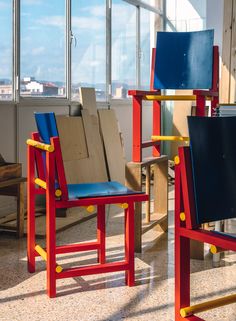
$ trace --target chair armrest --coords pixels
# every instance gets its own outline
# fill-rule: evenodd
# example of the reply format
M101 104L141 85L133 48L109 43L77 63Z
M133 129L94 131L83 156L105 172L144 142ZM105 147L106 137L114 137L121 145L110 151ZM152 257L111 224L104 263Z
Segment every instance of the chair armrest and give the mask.
M52 145L45 144L35 140L29 139L26 141L27 145L28 145L32 146L36 148L50 152L53 152L54 150L54 146Z

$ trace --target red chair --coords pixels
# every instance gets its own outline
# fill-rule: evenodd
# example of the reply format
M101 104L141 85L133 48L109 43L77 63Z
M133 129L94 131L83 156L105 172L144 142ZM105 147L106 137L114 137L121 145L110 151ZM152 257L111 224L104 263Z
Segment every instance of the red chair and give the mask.
M153 151L152 156L157 157L161 156L161 140L185 140L185 137L176 137L162 136L161 129L161 101L196 101L196 116L205 116L205 111L206 101L209 100L211 104L211 114L213 114L218 103L219 95L219 50L217 46L213 46L213 30L206 30L197 32L157 32L157 42L156 47L152 52L151 79L150 91L138 90L129 90L128 92L133 101L133 141L132 158L133 162L142 162L142 151L144 148L153 147ZM151 139L147 141L143 141L142 134L142 105L143 101L153 101L152 135ZM185 95L167 95L161 91L169 89L178 90L193 90L193 94Z
M236 294L231 295L191 305L190 278L190 240L193 240L210 244L212 253L216 253L229 250L236 251L236 237L229 234L220 232L205 230L202 227L204 223L224 220L236 217L236 197L235 193L236 177L236 169L235 165L236 153L236 142L235 137L236 117L189 117L190 147L179 147L179 156L175 160L176 164L175 169L175 321L205 321L194 314L236 302ZM210 284L208 280L204 280L208 285L208 290Z
M28 148L28 184L27 188L28 200L28 237L27 241L28 265L28 269L31 273L35 272L35 257L40 256L46 260L47 268L47 295L52 298L56 296L56 280L64 278L119 271L125 271L126 279L127 286L134 286L134 203L139 202L146 201L149 197L142 193L133 191L116 182L110 182L86 184L67 184L66 181L60 145L55 117L53 113L48 113L44 114L35 114L36 120L39 133L32 133L32 139L27 140ZM55 214L56 208L70 208L79 206L97 206L97 241L86 243L56 246ZM108 204L121 204L125 210L125 260L112 263L106 263L106 258L105 239L106 235L105 226L105 206ZM87 251L90 250L98 250L98 264L94 265L63 269L56 261L56 255L61 254L80 251ZM36 244L35 237L35 197L39 194L46 194L46 250ZM35 167L37 170L37 176L35 173Z

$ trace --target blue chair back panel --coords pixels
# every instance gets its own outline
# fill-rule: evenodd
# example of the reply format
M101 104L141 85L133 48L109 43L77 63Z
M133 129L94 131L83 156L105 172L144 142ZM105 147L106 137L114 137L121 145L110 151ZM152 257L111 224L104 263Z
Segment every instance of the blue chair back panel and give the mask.
M189 132L190 138L190 146L192 163L195 199L197 217L196 220L199 224L214 221L236 217L236 128L236 117L225 117L219 118L215 117L198 117L188 117Z
M213 46L214 30L204 30L206 31L192 32L157 32L157 38L155 64L154 85L154 89L212 89L213 61Z
M55 115L53 112L48 112L50 113L35 113L35 118L38 131L42 141L43 142L46 144L50 144L50 138L53 137L57 137L59 136L56 122Z

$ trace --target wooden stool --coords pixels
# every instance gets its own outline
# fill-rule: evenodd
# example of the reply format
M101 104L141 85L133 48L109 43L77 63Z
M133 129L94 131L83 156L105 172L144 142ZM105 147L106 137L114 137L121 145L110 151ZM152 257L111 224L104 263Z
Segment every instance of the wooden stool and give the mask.
M154 185L153 189L154 205L154 213L158 215L158 219L154 221L153 225L157 226L158 230L161 231L166 232L168 228L168 161L168 157L165 155L158 157L150 157L146 158L141 162L128 162L126 168L126 184L131 188L138 191L142 191L142 169L145 168L146 170L146 178L145 185L146 193L150 196L151 192L150 183L151 178L150 171L150 167L152 166L154 174ZM135 208L135 252L140 253L142 249L142 235L145 231L145 229L142 230L142 207L141 203L136 203ZM150 199L146 203L146 223L150 223Z

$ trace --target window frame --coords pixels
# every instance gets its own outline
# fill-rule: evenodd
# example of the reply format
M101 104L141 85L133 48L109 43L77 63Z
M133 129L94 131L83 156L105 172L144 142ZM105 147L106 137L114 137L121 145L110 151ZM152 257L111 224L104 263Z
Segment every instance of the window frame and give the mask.
M76 102L71 99L71 87L72 83L71 74L71 56L73 41L73 33L71 21L72 14L71 9L71 0L65 0L66 12L66 18L65 35L66 33L65 50L66 54L65 61L66 74L65 97L25 97L20 95L20 29L21 25L20 8L20 0L12 0L13 12L12 11L13 19L13 41L12 74L12 100L0 100L0 105L18 104L26 106L39 105L68 105ZM168 22L166 17L165 8L165 1L163 1L163 12L153 6L146 3L140 0L121 0L131 5L136 7L136 82L135 86L139 89L141 82L141 33L140 8L145 9L158 15L163 19L163 30ZM106 100L99 103L110 106L111 101L116 102L126 101L128 99L112 99L112 28L112 0L106 0L106 69L106 73L105 77L106 81L106 92L105 94Z

